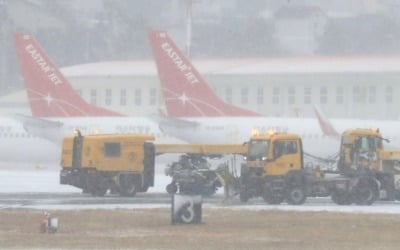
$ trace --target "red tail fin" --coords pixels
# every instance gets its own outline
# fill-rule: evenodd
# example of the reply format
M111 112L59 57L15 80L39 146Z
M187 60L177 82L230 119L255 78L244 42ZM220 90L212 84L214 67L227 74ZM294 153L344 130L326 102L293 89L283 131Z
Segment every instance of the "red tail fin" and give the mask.
M175 117L192 117L205 116L209 117L224 116L260 116L257 113L234 106L226 103L217 97L195 68L182 53L164 31L152 31L149 35L150 41L156 61L158 72L167 109L169 115Z
M320 127L324 135L335 138L339 138L338 139L341 137L340 135L333 126L322 111L316 106L314 106L315 113L317 117Z
M28 95L30 105L33 116L42 117L67 117L90 116L121 116L118 113L101 108L88 103L84 100L76 93L68 82L50 59L31 36L25 34L15 33L14 38L16 49Z

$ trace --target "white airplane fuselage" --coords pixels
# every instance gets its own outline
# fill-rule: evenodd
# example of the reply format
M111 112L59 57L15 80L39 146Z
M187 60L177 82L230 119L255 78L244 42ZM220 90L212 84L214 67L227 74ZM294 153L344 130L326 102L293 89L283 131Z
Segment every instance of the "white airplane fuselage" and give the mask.
M59 166L61 147L61 142L63 137L72 135L75 128L81 129L82 135L97 133L130 133L151 134L155 136L157 142L162 142L177 143L181 141L165 135L160 131L156 123L144 117L95 117L84 117L80 118L45 118L49 121L56 121L61 123L60 128L32 127L30 129L29 125L23 125L23 123L12 118L0 118L0 167L7 166L11 168L16 165L21 165L36 166L47 165L56 167Z
M180 143L184 142L208 144L242 143L248 140L253 130L257 129L260 133L271 131L299 133L302 137L304 150L308 153L324 157L333 155L339 151L340 139L323 135L319 126L317 119L285 118L247 117L191 118L184 119L198 123L193 127L177 127L160 125L162 132L158 124L145 117L115 117L93 118L52 118L46 119L63 123L57 131L50 129L43 128L39 131L27 132L22 123L10 118L0 118L0 162L11 167L15 164L42 165L59 165L61 139L65 136L72 135L75 128L80 129L83 135L98 133L129 133L152 134L156 137L156 143ZM340 133L349 128L379 128L384 137L391 139L390 147L400 147L400 121L332 120L332 124ZM35 134L41 133L40 137Z
M180 128L175 128L172 126L160 126L166 133L179 139L193 143L242 143L248 141L253 130L257 130L262 133L267 133L270 129L271 131L296 133L302 136L304 152L324 157L333 155L339 151L340 137L335 138L323 135L317 119L295 118L279 118L257 117L218 117L216 118L210 117L208 118L185 118L185 120L196 122L198 125L194 127ZM354 128L379 128L384 137L391 140L390 147L400 147L400 122L394 121L333 120L332 124L337 130L340 133L347 129Z

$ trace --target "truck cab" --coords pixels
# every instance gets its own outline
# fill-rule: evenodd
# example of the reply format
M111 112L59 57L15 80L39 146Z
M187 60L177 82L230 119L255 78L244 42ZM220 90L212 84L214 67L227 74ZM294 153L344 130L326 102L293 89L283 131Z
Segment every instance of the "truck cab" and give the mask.
M257 134L252 136L248 143L248 151L245 158L247 167L251 168L258 169L259 175L264 177L267 176L277 176L286 174L291 171L296 170L303 169L303 156L301 139L297 134L279 133L271 132L265 135L261 134Z
M380 153L383 149L382 140L384 140L378 130L374 129L350 129L343 132L341 141L340 152L340 156L338 164L338 168L341 173L346 175L351 174L358 171L381 171Z
M241 201L246 202L249 198L259 196L263 197L266 202L272 204L278 204L287 199L290 204L299 204L303 203L306 197L304 188L305 174L303 168L303 157L302 142L300 136L296 134L270 132L266 134L253 134L248 143L248 151L241 169L241 175L240 180L241 184L240 193L239 192Z

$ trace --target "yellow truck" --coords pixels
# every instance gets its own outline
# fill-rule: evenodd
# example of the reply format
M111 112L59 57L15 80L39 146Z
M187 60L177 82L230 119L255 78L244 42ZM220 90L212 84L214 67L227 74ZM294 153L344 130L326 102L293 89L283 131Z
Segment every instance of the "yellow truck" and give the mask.
M147 135L128 134L122 135L114 134L116 135L95 135L67 137L63 139L62 145L60 183L65 184L72 185L96 196L103 196L109 189L119 193L123 196L133 196L138 192L146 192L148 188L154 185L154 172L155 148L153 143L154 137Z
M378 199L394 200L396 192L394 182L394 173L387 170L397 161L393 157L394 151L390 154L392 158L379 158L387 154L383 149L382 142L383 138L378 131L366 129L354 129L343 132L342 136L338 168L340 175L327 177L318 169L309 170L304 167L302 141L299 135L287 133L271 133L252 136L248 143L248 152L246 156L246 162L241 166L240 187L240 200L245 202L252 197L262 196L267 203L278 204L285 200L290 204L296 205L303 204L307 197L323 197L330 196L335 203L343 205L354 203L361 205L370 205Z
M145 192L149 187L154 186L155 156L168 153L177 153L184 154L179 161L173 163L165 169L167 174L173 179L166 189L169 194L177 192L189 194L212 195L221 184L215 171L209 168L206 157L231 154L245 154L247 150L246 145L222 144L217 145L197 144L155 144L153 136L137 134L111 134L82 136L78 133L76 136L64 138L62 143L60 183L75 186L86 192L96 196L103 196L108 190L126 196L133 196L138 192Z

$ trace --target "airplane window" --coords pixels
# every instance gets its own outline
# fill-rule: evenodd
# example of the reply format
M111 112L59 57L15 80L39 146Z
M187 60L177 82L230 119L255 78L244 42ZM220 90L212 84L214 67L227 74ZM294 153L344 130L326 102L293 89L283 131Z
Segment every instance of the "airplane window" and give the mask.
M305 87L304 90L304 104L310 104L311 102L311 87Z
M376 87L374 86L370 86L369 88L369 92L368 101L370 104L374 104L376 101Z
M279 104L280 100L279 102L280 96L280 91L279 87L273 87L273 96L272 101L273 99L273 104Z
M323 86L325 87L321 87L320 92L320 103L322 104L326 104L328 102L327 91L327 87Z
M361 95L360 86L357 85L353 87L353 102L357 104L357 103L361 103Z
M141 97L142 99L142 96L141 89L135 89L135 98L134 96L135 100L134 98L135 102L134 100L136 106L140 106L142 102Z
M248 104L248 88L242 88L241 91L241 103L244 104Z
M232 88L226 88L225 92L225 96L226 102L231 103L232 103Z
M258 87L257 90L257 104L260 105L264 103L264 89L262 87Z
M110 106L112 102L112 90L110 89L106 89L105 96L105 104L108 106Z
M91 90L90 94L91 92L90 103L92 104L96 104L97 102L97 90L95 89L91 89Z
M149 104L153 106L154 105L156 104L157 96L157 92L156 88L151 88L149 94L150 95Z
M127 101L126 99L127 97L126 93L126 89L121 89L120 92L120 105L122 106L126 106Z
M288 90L288 103L290 104L294 104L295 102L295 88L293 87L289 87Z
M340 86L336 88L336 103L339 104L343 104L343 87Z

